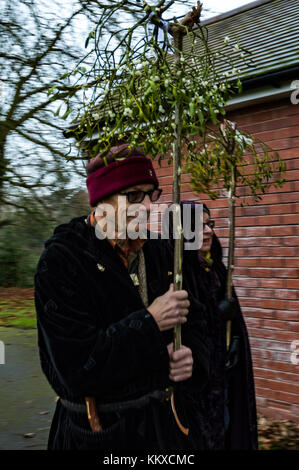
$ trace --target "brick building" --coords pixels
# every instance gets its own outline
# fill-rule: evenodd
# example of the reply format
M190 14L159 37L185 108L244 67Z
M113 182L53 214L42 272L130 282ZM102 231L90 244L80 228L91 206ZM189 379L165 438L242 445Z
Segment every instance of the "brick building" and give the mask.
M257 204L252 197L245 197L248 206L241 207L238 201L236 212L236 255L234 284L238 294L249 333L254 365L255 383L258 409L264 415L278 419L289 419L299 421L299 387L298 382L299 352L299 211L299 92L293 91L293 98L291 102L292 86L299 85L299 43L298 38L299 0L260 0L204 22L209 32L210 44L217 46L227 35L233 42L237 37L241 44L252 52L254 67L242 69L243 93L228 102L228 119L237 123L239 128L253 134L277 150L287 166L286 182L282 188L276 189L271 187ZM192 199L206 202L211 210L211 216L216 220L216 230L226 254L228 243L228 215L227 200L223 197L212 202L207 196L194 194L188 182L188 175L182 175L182 200ZM163 192L159 203L170 203L172 195L172 170L165 160L160 168L156 163L156 169Z

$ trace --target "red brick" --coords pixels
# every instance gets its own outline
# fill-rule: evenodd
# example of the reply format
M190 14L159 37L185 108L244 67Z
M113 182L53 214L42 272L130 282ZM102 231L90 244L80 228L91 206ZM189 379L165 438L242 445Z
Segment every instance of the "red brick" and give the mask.
M288 301L287 306L288 309L293 310L297 310L298 313L299 309L299 302L297 301Z
M279 153L281 159L297 159L299 156L299 148L289 148L291 149L283 150Z
M253 362L254 367L272 370L287 372L295 374L298 374L298 366L294 364L291 363L289 359L288 358L288 362L285 362L269 360L260 358L255 358Z
M275 361L280 361L286 363L290 358L290 353L288 352L284 352L265 349L256 348L252 348L251 351L253 359L258 358L265 359L270 361L274 360Z
M291 420L295 422L299 422L299 416L296 416L292 410L292 406L291 408L291 412L292 414L290 415L286 412L285 412L278 410L273 410L269 408L269 410L266 415L266 412L264 415L274 419L277 420ZM273 414L270 413L273 411Z
M292 213L290 214L298 213L299 211L299 204L293 203L285 204L287 203L281 203L283 204L278 204L266 206L267 208L268 206L268 214L287 214ZM299 157L298 160L299 162Z
M238 276L256 277L261 278L259 277L282 278L293 278L298 279L298 270L295 268L262 268L258 267L254 268L248 267L249 268L237 267L235 269L235 275ZM271 253L271 248L266 249L265 247L262 251L267 253L269 257ZM251 250L248 247L247 251ZM290 250L292 249L294 248L290 248Z
M228 236L228 232L229 232L227 228L217 228L217 226L215 232L217 236L222 238L225 237L227 238Z
M259 338L250 336L250 343L253 348L256 348L266 350L272 350L282 352L287 352L290 358L290 343L285 341L281 341L269 339Z
M270 206L263 205L265 206L251 206L237 207L235 213L236 213L236 217L243 216L255 216L253 217L259 216L266 215L270 214L269 209Z
M299 405L293 404L291 404L292 420L299 422Z
M161 187L164 187L166 185L172 185L173 183L173 177L172 175L164 176L160 176L159 174L159 183ZM186 174L182 174L181 179L181 183L185 183L190 181L190 176Z
M292 127L285 127L280 129L279 132L279 137L282 139L290 137L295 137L299 136L299 126L296 126ZM277 136L277 132L274 130L275 131L257 132L255 135L260 139L265 142L268 141L275 140Z
M246 166L240 164L239 168L243 175L249 176L253 176L257 170L252 156L248 154L244 160L244 165L246 161ZM286 181L291 181L296 180L296 172L298 168L296 160L285 160L286 170L283 176ZM279 170L276 156L273 156L271 161L272 167L272 175L267 182L265 180L265 184L275 183L276 174ZM219 181L223 181L220 178ZM274 185L273 188L274 190Z
M287 149L295 147L298 147L299 143L299 138L297 137L288 137L290 138L278 139L272 140L270 143L272 149L278 151L282 150L283 149Z
M245 228L241 227L237 227L235 231L235 234L237 238L248 237L254 237L252 238L259 237L264 237L269 235L269 233L270 227L265 227L255 226L253 227L247 227ZM227 235L228 237L228 232Z
M282 330L286 330L288 326L287 327L288 323L286 321L272 320L264 319L262 322L262 324L263 328L274 329Z
M274 293L273 297L276 298L294 300L299 300L299 293L297 290L283 289L278 289L274 291Z
M273 400L273 402L277 403L277 407L270 407L268 404L269 399L268 401L267 399L267 407L261 406L258 410L261 415L274 420L287 420L298 421L299 419L299 418L295 416L292 412L291 407L287 410L283 408L280 408L282 402L276 401ZM291 412L293 414L290 416Z
M290 160L285 160L286 165L287 169L288 172L289 168L291 170L299 169L299 159L292 159Z
M292 225L283 225L281 226L269 227L268 231L267 236L289 236L296 235L297 230L297 227Z
M289 308L289 302L285 300L280 300L276 299L270 300L272 299L259 299L258 303L256 299L247 299L246 302L248 302L248 300L251 300L257 304L262 308L271 309L284 310ZM253 304L249 305L252 306L252 305ZM295 309L295 308L296 307L292 308ZM244 304L244 299L243 302Z
M249 327L248 330L250 338L263 338L268 340L269 339L277 341L289 342L289 351L290 349L290 345L292 341L299 340L298 335L296 332L276 330L272 330L264 328L253 328Z
M264 396L271 399L288 403L293 403L298 404L299 402L299 393L298 395L290 393L284 392L286 391L279 391L268 389L269 388L256 387L256 394L260 396Z
M265 246L280 246L284 244L285 237L259 237L255 236L257 237L247 237L237 238L235 242L235 247L250 246L262 247ZM290 246L296 246L296 243L299 244L299 236L298 238L294 237L287 237L292 239L293 245L290 242Z
M299 306L296 307L292 309L295 311L287 311L281 310L277 311L275 317L279 320L298 321L298 316Z
M255 382L257 387L268 388L272 390L276 390L293 394L298 394L298 399L299 397L299 385L294 384L281 381L277 381L275 380L255 377Z
M245 322L247 326L248 327L261 327L263 320L258 318L245 317Z
M285 266L290 267L299 267L299 259L298 257L286 258L288 257L284 258L285 262Z
M261 300L260 304L262 308L275 308L278 310L282 309L297 310L299 309L299 302L295 300L289 301L291 300L277 300L279 299L271 300L267 299L265 300Z
M259 260L256 258L241 258L239 257L235 259L235 266L240 267L253 267L257 266L257 264Z
M248 278L235 278L234 281L234 286L237 287L259 287L261 282L261 280L260 279Z
M290 330L298 333L299 331L299 313L298 315L298 321L296 322L289 322L288 321L287 326Z
M276 315L276 310L264 309L258 308L256 307L252 308L247 306L243 306L243 302L241 300L242 306L242 308L244 316L253 317L264 318L275 319Z
M244 198L244 202L253 206L263 205L268 204L266 205L277 204L295 202L297 202L299 198L298 194L295 193L297 192L292 193L288 193L286 192L282 194L278 194L271 192L273 193L267 193L263 195L261 200L255 201L254 200L252 196L248 196ZM239 204L241 203L241 200L237 200L236 203ZM283 187L285 190L285 185ZM276 189L274 190L272 191L276 191Z
M248 108L239 109L235 111L230 111L228 114L228 118L231 120L238 120L238 125L241 126L249 125L255 123L260 123L271 120L279 118L294 114L297 114L296 110L294 106L291 108L289 100L282 100L280 101L265 103Z
M262 307L265 309L278 308L282 309L286 308L286 302L284 302L282 306L280 301L280 305L276 304L274 303L276 302L267 301L263 301L263 305L262 306L262 302L259 298L259 300L250 298L244 298L240 297L239 300L242 308L246 311L250 308L257 308ZM273 307L273 304L275 304L275 307Z
M249 133L255 133L274 130L282 129L282 128L295 126L299 124L299 115L294 115L285 117L287 116L276 118L278 119L273 119L262 122L252 124L245 126L238 126L245 131Z
M269 379L282 381L286 382L290 384L297 384L298 382L298 373L290 373L268 369L254 367L254 376L258 378L265 379Z
M294 289L298 289L299 291L299 279L286 279L285 282L285 287L287 288Z
M294 322L298 321L298 312L296 311L283 310L278 310L274 308L272 309L265 309L259 308L255 305L254 307L248 306L243 305L243 299L240 299L241 304L243 313L245 316L254 317L273 319L289 321L294 321Z
M157 176L160 182L160 178L164 176L171 176L172 174L172 166L161 168L157 167L154 163L154 166Z
M284 215L280 216L280 220L282 224L299 224L299 214L287 214L289 215ZM299 176L298 174L298 178L299 180Z
M241 226L249 226L253 227L257 225L273 225L278 224L278 217L276 216L259 216L255 217L240 217L236 219L236 227ZM298 218L298 224L299 222L299 216Z
M282 279L261 279L260 282L260 287L267 288L275 288L282 289L284 286L285 288L285 283L286 281Z
M235 266L240 267L254 267L256 266L261 268L266 267L281 268L285 266L290 267L294 267L299 266L299 258L270 258L262 257L264 258L245 258L237 257L235 261Z

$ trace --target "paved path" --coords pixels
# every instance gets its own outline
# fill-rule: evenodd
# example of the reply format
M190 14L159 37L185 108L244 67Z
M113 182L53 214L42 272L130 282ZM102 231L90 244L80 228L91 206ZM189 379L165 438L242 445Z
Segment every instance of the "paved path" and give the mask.
M5 344L5 364L0 364L0 450L46 449L49 429L55 407L55 393L50 387L41 369L39 361L36 330L25 330L14 328L0 327L0 340ZM24 437L25 434L32 434L32 437Z

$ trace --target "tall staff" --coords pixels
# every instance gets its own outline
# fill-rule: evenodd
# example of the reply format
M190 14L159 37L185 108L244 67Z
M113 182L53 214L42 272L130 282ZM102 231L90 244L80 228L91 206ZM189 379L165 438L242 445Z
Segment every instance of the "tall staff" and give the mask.
M182 270L183 254L183 228L181 222L180 198L181 188L181 138L182 126L181 121L182 111L182 107L181 103L175 102L174 131L175 138L173 146L173 202L175 210L173 221L174 232L176 232L174 243L174 290L181 290L183 282ZM195 7L184 17L180 24L174 16L174 22L167 26L167 30L173 36L174 56L174 63L175 69L179 70L181 57L183 50L183 38L187 33L188 29L191 29L195 24L199 24L202 9L202 5L198 0L196 9ZM181 324L177 324L174 328L174 349L175 351L181 348ZM180 422L175 409L173 391L171 397L171 403L173 412L177 423L179 427L184 434L188 435L189 429L184 427ZM152 16L151 22L165 30L165 22L160 17Z

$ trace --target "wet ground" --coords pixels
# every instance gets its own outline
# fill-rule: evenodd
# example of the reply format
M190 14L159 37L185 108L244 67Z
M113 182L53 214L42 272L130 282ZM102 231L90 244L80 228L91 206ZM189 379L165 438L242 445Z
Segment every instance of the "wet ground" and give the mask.
M50 425L54 412L56 395L49 385L41 370L39 360L37 342L37 329L25 330L14 328L0 327L0 340L5 344L5 364L0 364L0 450L39 450L46 449Z

